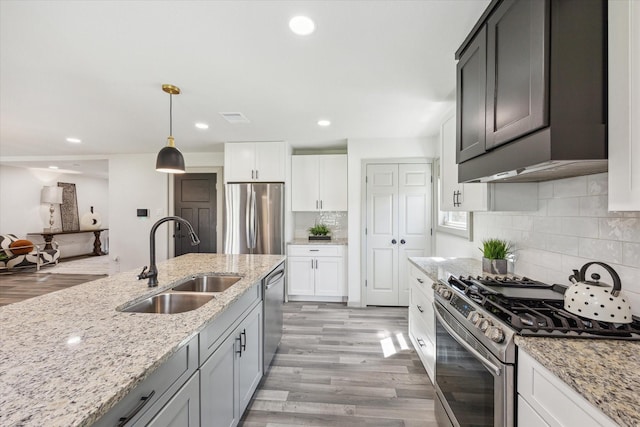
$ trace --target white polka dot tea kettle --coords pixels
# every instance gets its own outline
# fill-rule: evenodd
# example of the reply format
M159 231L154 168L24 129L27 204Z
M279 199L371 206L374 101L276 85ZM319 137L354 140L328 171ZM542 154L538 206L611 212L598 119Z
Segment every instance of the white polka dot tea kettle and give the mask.
M579 316L594 320L624 324L632 322L631 308L627 298L621 292L621 281L619 276L613 268L603 262L589 262L582 266L581 271L573 270L573 275L569 276L569 280L573 283L566 291L564 295L564 309ZM596 273L591 274L592 281L585 280L587 269L594 264L603 267L613 278L613 288L608 284L599 282L600 275Z

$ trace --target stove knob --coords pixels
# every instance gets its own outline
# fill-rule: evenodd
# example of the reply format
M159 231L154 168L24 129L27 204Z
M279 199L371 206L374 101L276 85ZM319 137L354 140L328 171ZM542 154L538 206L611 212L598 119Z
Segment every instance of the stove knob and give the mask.
M438 282L434 282L433 284L432 282L431 288L435 290L440 286L442 286L437 283Z
M467 319L472 323L475 325L476 324L482 319L482 314L476 311L472 311L467 315Z
M442 290L441 295L444 299L448 300L451 299L452 295L453 295L451 290L447 289L443 289L445 290Z
M491 320L487 319L482 319L477 325L482 332L486 332L492 325L493 327Z
M505 337L504 333L502 329L496 326L490 326L485 333L485 334L488 338L494 342L499 343L503 342L505 338Z

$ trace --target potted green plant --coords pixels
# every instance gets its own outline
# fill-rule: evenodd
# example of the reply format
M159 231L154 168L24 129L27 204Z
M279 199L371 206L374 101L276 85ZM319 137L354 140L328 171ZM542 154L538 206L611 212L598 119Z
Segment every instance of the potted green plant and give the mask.
M324 224L320 223L315 225L307 230L310 232L309 240L330 240L331 238L330 233L330 229Z
M479 249L483 252L482 266L483 272L494 274L507 274L507 257L511 252L511 244L504 240L493 238L482 241L483 247Z

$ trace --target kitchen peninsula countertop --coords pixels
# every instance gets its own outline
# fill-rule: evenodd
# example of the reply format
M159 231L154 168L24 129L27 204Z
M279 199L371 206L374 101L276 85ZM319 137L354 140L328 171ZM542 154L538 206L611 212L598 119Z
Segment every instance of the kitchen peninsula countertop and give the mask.
M311 240L311 241L306 238L295 238L287 244L291 245L348 245L348 238L337 238L329 240Z
M606 415L622 426L640 426L640 342L593 339L526 337L517 336L515 341L518 347L525 351ZM449 274L474 276L482 274L481 262L475 259L462 258L412 257L408 259L433 280L446 279Z
M187 254L158 264L158 288L148 288L146 280L136 280L137 271L126 272L6 306L0 308L0 424L4 426L88 426L102 416L130 391L255 284L285 259L283 255L241 255ZM176 314L150 314L121 312L116 309L169 289L177 281L187 276L200 273L236 273L244 278L197 310Z

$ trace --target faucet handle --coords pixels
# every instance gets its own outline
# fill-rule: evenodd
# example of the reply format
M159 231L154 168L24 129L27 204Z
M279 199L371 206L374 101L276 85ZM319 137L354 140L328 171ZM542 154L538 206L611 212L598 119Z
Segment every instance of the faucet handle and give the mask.
M137 277L138 280L140 280L148 277L147 276L145 273L147 270L148 266L144 266L142 271L141 272Z

